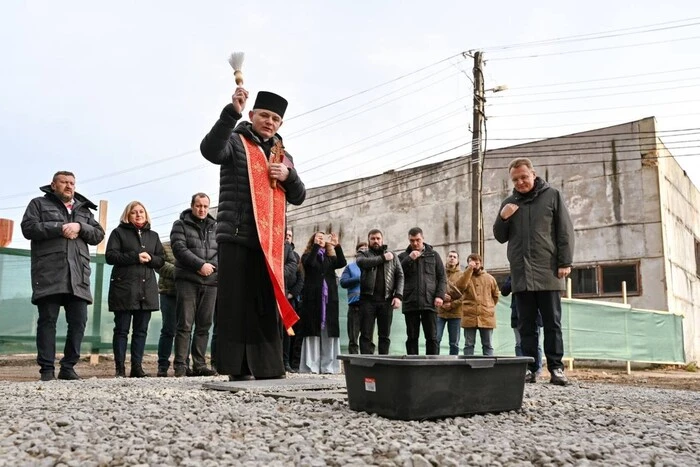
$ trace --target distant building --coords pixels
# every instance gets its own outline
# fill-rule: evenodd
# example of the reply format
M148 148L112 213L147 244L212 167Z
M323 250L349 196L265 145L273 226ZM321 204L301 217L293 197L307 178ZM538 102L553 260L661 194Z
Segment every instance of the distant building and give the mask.
M622 281L626 281L628 301L633 307L684 313L684 346L687 361L698 361L700 352L700 194L657 135L654 117L620 125L489 151L484 158L482 201L483 211L485 266L494 276L501 277L509 273L505 247L493 239L492 226L501 201L513 190L506 167L513 158L523 156L531 158L538 174L563 193L576 229L575 266L572 275L574 297L622 302ZM310 189L304 205L288 207L288 224L293 226L297 243L302 245L315 229L338 232L349 256L358 239L365 240L368 230L379 227L384 233L385 241L393 251L407 248L407 230L418 225L424 230L426 240L445 256L448 250L456 249L464 259L470 253L471 229L471 179L469 157L460 157L438 163Z

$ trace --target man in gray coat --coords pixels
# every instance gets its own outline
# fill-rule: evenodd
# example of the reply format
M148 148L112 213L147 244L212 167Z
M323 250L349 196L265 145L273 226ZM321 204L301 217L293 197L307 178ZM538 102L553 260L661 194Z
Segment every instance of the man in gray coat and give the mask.
M87 305L93 302L90 287L90 257L88 245L97 245L104 239L105 233L90 211L98 209L96 205L75 191L75 175L67 171L58 171L54 176L51 184L40 188L44 196L35 198L29 203L21 223L23 235L31 241L31 257L32 303L37 305L39 315L36 334L37 356L42 381L55 380L56 325L60 307L64 307L68 326L63 358L60 362L59 379L72 380L80 379L74 370L74 365L79 361L81 345L87 319Z
M507 254L510 265L513 292L519 316L518 327L521 337L521 347L524 356L529 356L536 360L538 344L537 314L540 310L544 327L544 347L551 384L568 385L568 380L564 374L562 360L564 352L561 324L561 305L560 292L565 289L565 279L571 272L574 249L574 231L572 222L561 193L537 175L530 160L526 158L516 158L509 164L509 174L514 186L513 194L503 201L493 228L495 238L501 243L508 242ZM536 382L536 365L533 361L526 373L526 382Z

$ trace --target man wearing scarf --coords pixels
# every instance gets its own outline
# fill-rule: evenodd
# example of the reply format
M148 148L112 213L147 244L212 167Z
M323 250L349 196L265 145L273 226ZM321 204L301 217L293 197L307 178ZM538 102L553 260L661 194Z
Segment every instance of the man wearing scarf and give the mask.
M278 154L283 140L278 133L288 102L276 93L259 91L248 122L239 122L249 94L243 87L238 87L216 123L200 145L202 155L211 162L220 165L220 188L217 218L218 224L216 238L219 250L218 290L216 315L217 331L217 372L230 376L230 380L278 378L285 377L280 326L289 329L297 319L284 293L283 268L285 204L301 205L307 193L288 153Z
M560 292L565 289L565 278L570 274L574 250L574 231L572 222L561 193L537 176L530 160L526 158L516 158L509 164L509 174L514 186L513 194L503 201L493 228L495 238L501 243L508 243L507 254L510 265L513 292L519 316L518 324L523 355L536 359L538 343L537 315L540 310L544 327L544 347L551 384L567 385L568 381L564 373L562 360L564 352L561 324L561 305ZM526 373L526 382L536 382L536 365L533 360Z

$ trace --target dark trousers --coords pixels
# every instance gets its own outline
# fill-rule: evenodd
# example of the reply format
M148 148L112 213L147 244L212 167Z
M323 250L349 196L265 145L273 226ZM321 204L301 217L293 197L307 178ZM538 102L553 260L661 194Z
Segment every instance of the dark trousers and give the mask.
M171 295L161 294L160 295L160 304L162 319L162 325L158 345L158 369L162 371L167 371L170 365L170 357L172 352L177 323L176 314L176 297Z
M144 353L148 328L151 316L151 311L118 311L114 312L114 321L113 348L115 364L124 364L126 357L126 352L128 336L132 321L133 319L133 326L131 342L131 365L141 365Z
M40 367L40 372L53 373L54 369L56 348L56 327L60 306L64 307L68 327L63 358L59 361L62 368L72 368L79 361L81 345L87 320L87 301L70 294L60 294L46 297L39 300L37 304L39 316L37 326L36 344L37 348L37 362Z
M177 330L175 338L175 355L174 364L175 368L185 367L187 356L191 352L193 370L198 370L207 367L205 357L209 341L209 334L212 324L215 307L217 290L215 286L202 285L187 281L176 281L177 297ZM194 325L194 334L192 331Z
M373 340L375 321L378 329L378 353L381 355L388 355L390 346L390 334L393 317L393 310L389 301L376 301L369 298L360 300L360 306L361 321L360 330L360 350L361 354L374 354L375 348L375 344L371 341Z
M282 327L281 331L283 342L282 341L283 353L283 360L285 368L288 366L294 369L298 369L298 366L300 357L301 345L297 346L297 341L302 341L303 337L297 335L291 336L287 333L287 330ZM297 301L296 299L289 299L290 303L298 314L299 311ZM296 324L293 328L295 333L299 332L298 327Z
M426 345L426 355L439 355L439 350L437 340L437 313L433 310L429 310L404 311L406 326L407 337L406 344L406 351L407 355L418 355L419 348L418 343L420 333L421 323L423 329Z
M361 313L359 303L348 304L347 327L349 342L348 350L349 354L359 354L359 347L358 343L360 334L361 324Z
M537 371L538 335L537 314L538 308L542 317L544 336L544 351L549 372L563 368L562 360L564 352L563 339L561 327L561 300L559 291L527 291L514 293L518 315L518 329L521 339L521 349L524 356L532 357L536 361L527 365L533 373Z

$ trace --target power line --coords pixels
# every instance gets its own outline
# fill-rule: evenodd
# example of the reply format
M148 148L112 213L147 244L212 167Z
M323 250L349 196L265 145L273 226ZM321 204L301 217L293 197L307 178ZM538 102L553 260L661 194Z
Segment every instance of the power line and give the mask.
M587 49L582 49L539 54L505 57L498 57L489 59L489 61L493 61L512 60L528 58L539 58L553 56L591 52L603 51L617 49L640 47L650 45L655 45L700 39L700 36L692 36L667 40L621 45L604 47Z
M286 122L315 112L329 107L353 98L379 88L416 74L457 57L461 57L463 53L458 53L426 66L379 84L340 99L331 102L318 107L287 118Z
M692 18L652 24L643 26L638 26L613 30L567 36L562 37L514 44L502 46L496 46L481 48L479 49L483 51L494 51L505 50L517 48L538 47L557 44L575 42L594 40L655 32L664 30L675 29L693 26L700 24L696 22L694 23L663 27L659 27L661 26L699 20L700 17Z

